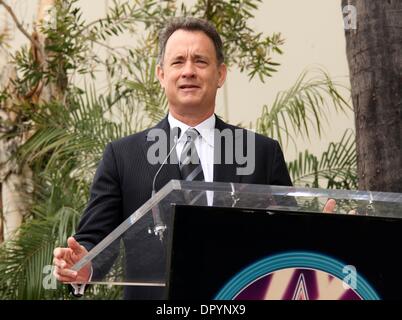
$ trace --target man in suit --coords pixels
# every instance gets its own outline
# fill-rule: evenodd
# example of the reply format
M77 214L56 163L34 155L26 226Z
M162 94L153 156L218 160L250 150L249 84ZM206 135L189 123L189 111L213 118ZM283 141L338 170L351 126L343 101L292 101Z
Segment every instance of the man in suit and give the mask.
M252 134L253 138L252 149L247 142L247 136L251 132L225 123L214 114L216 93L224 83L227 71L224 61L221 39L215 28L209 23L203 20L192 18L173 19L160 34L159 43L159 63L157 67L157 75L167 97L169 108L168 116L153 128L132 135L113 142L107 145L92 184L90 201L83 215L76 234L68 239L68 248L55 248L54 253L55 275L58 280L64 282L87 282L95 272L89 264L78 272L69 270L75 263L151 197L153 180L159 169L154 189L158 190L172 179L251 183L291 186L291 182L280 146L277 141L258 134ZM172 154L177 157L178 163L170 161L163 165L150 163L149 148L156 142L150 137L155 130L165 132L170 142L172 128L180 128L181 136L191 131L194 135L191 147L186 143L186 139L176 143L176 150ZM251 173L239 174L239 168L244 167L244 163L239 163L235 158L232 164L224 156L235 152L233 147L227 152L228 145L221 139L217 139L217 133L225 130L233 135L234 141L231 147L241 138L243 148L252 150L251 158L254 162ZM153 288L138 288L126 291L126 298L163 298L162 290ZM146 273L160 272L152 269L155 264L150 257L148 262L138 261L130 266L146 278ZM188 149L193 150L198 163L187 163L182 154ZM139 250L148 250L137 243ZM216 161L218 153L222 158L220 162ZM159 250L156 243L154 250Z

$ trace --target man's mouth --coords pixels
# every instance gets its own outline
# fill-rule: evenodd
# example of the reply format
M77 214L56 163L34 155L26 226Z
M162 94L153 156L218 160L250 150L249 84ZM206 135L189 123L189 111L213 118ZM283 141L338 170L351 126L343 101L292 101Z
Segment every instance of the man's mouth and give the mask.
M188 90L199 89L200 87L196 85L190 84L182 84L184 85L180 85L179 88L179 89Z

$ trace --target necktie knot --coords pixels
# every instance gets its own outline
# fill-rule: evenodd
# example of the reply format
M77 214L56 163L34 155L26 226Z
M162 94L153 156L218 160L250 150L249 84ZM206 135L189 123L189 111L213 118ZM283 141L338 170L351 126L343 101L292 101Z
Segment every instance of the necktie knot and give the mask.
M195 141L198 136L199 136L199 132L194 128L190 128L186 130L185 134L187 138L187 141Z

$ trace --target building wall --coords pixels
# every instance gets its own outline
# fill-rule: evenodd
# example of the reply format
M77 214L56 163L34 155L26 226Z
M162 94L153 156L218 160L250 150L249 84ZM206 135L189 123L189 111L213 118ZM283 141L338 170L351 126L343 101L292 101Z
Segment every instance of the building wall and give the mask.
M217 113L233 123L255 128L256 119L261 115L263 105L271 105L277 93L290 87L296 80L302 71L307 69L322 68L326 69L334 79L347 87L350 87L345 49L345 44L341 0L324 1L320 0L263 0L252 24L256 31L271 34L275 32L281 32L285 42L283 47L284 54L280 56L275 56L275 60L281 63L278 72L264 83L260 83L258 79L249 81L246 75L234 69L230 70L225 87L218 92L217 107ZM309 140L304 137L297 137L298 150L293 144L283 145L287 161L295 158L298 151L306 149L318 155L324 151L330 142L339 140L346 128L354 128L353 113L349 111L347 115L328 112L328 123L324 125L325 132L320 139L314 132ZM36 16L38 5L38 0L23 1L19 0L10 0L9 4L14 8L27 29L31 29L33 20ZM83 10L85 19L91 21L104 15L107 5L113 2L109 0L81 0L80 4ZM27 41L9 20L9 25L15 33L11 46L16 48ZM118 41L110 43L111 46L127 45L136 41L128 37L121 37ZM100 86L105 86L106 78L99 75ZM0 7L0 15L3 24L5 20L4 10ZM346 89L344 96L349 99L349 94ZM195 0L189 0L185 3L193 3Z
M264 0L256 16L254 26L257 31L269 34L280 31L285 41L283 48L284 55L275 57L281 64L277 73L263 84L256 80L249 82L247 76L233 69L228 76L227 86L228 117L231 123L255 124L255 119L261 115L263 105L271 105L276 95L279 91L288 89L304 69L324 68L329 72L333 79L350 88L345 48L344 28L341 1L337 0L324 1L320 0L305 0L301 1L289 0ZM329 142L338 141L347 128L354 128L354 120L352 111L345 115L330 111L328 115L329 123L324 125L325 133L321 139L314 133L310 141L297 137L299 151L306 149L318 155L326 149ZM284 147L286 159L291 160L296 156L296 149L290 144ZM220 114L225 114L225 100L221 91L218 102L218 110ZM350 93L345 89L344 97L350 100Z

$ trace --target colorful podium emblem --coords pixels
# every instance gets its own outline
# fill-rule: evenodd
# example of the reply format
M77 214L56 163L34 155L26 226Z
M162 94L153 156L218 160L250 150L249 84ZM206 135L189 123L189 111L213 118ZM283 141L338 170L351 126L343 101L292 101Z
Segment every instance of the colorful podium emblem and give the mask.
M379 296L363 277L359 275L354 266L348 265L324 255L308 252L291 252L268 257L257 262L241 271L228 282L215 298L229 300L343 300L378 300Z

